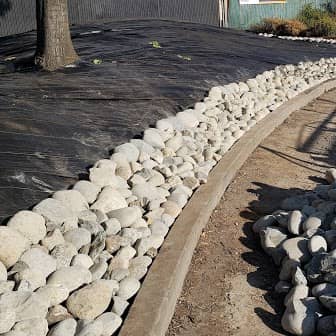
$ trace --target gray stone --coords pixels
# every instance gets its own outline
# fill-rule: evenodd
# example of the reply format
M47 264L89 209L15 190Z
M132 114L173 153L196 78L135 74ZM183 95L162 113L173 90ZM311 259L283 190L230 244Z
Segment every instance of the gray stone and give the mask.
M316 314L307 309L307 304L305 300L296 300L288 305L284 314L281 321L282 327L287 331L295 335L311 336L315 334L316 322Z
M24 211L17 212L9 221L7 226L21 233L24 237L28 239L31 244L37 244L46 235L46 231L45 220L42 216L34 212L30 211Z
M98 257L100 258L97 258L94 264L90 267L90 271L92 275L92 281L94 281L102 278L106 271L107 271L108 265L105 259Z
M64 235L64 239L68 242L75 246L78 251L82 246L83 246L90 243L91 241L91 233L87 230L83 228L77 228L67 231Z
M4 264L0 261L0 282L8 280L7 279L7 270Z
M21 255L30 245L28 240L22 234L15 230L11 228L4 226L0 226L0 261L8 268L14 265L19 259Z
M308 248L311 254L313 254L323 252L327 252L327 243L325 239L321 236L319 235L315 235L309 240L308 244Z
M56 266L57 264L55 258L46 253L43 249L38 247L35 247L28 250L21 256L20 260L30 267L33 271L34 270L41 272L44 276L46 278L53 272L56 270Z
M67 303L67 307L70 313L75 317L80 319L84 319L91 320L102 314L108 307L110 303L115 291L118 287L116 281L114 289L111 285L112 280L98 280L80 289L75 292L68 298Z
M302 229L301 226L304 218L300 210L295 210L291 212L290 212L288 220L288 229L292 234L299 235Z
M299 266L297 266L295 271L293 273L292 277L292 281L293 285L297 286L298 285L303 285L307 286L307 280L305 275Z
M150 129L145 130L144 134L143 139L146 143L152 146L152 147L161 149L165 147L164 141L163 140L158 130L153 128L148 128Z
M336 297L324 295L320 295L319 298L319 299L323 306L332 312L336 312Z
M15 308L16 316L16 321L23 321L33 319L38 319L45 318L47 314L48 310L48 302L43 301L40 296L33 292L33 293L30 292L26 297L26 299L21 301L19 305ZM1 306L2 304L3 303L1 299Z
M81 180L83 181L79 181L74 185L73 189L79 191L88 203L90 204L94 203L98 196L101 190L101 187L89 181Z
M59 284L49 284L47 285L42 287L37 290L36 293L39 297L41 301L46 303L48 307L54 306L59 304L63 302L68 298L70 291L65 285Z
M316 297L318 297L322 295L331 296L336 296L336 285L328 283L320 283L322 284L315 285L312 289L312 295Z
M133 162L137 161L140 153L139 149L132 143L126 143L116 147L114 151L116 153L123 153L125 156L128 162Z
M66 319L59 322L49 331L48 336L75 336L77 325L77 323L75 319L69 318L70 319Z
M119 221L115 218L111 218L109 219L103 223L102 224L103 227L105 231L107 236L112 235L114 235L120 232L121 230L121 225Z
M68 312L66 308L61 305L56 305L50 308L49 307L48 313L46 318L48 322L48 325L51 326L57 323L68 319L72 319L72 315Z
M124 197L120 194L118 190L112 187L108 186L102 190L97 200L91 207L92 210L99 210L103 212L103 213L107 213L113 210L115 210L127 207L127 203Z
M13 289L15 285L15 282L13 281L0 281L0 295L7 292L11 292Z
M287 239L282 245L282 246L286 253L289 258L290 259L304 263L309 261L310 257L310 253L308 247L308 239L300 237L296 237L296 238Z
M14 325L16 321L16 315L15 311L0 311L0 334L5 333L11 330L11 329Z
M59 200L64 206L70 209L73 213L78 214L79 212L87 210L89 207L88 203L84 197L79 191L75 190L62 190L54 193L52 197L53 197L53 199Z
M157 220L153 222L149 227L153 235L157 235L165 237L168 233L169 229L169 227L161 221Z
M42 318L34 318L36 319L31 319L16 323L13 329L15 331L22 332L26 336L46 336L48 332L48 324L46 319Z
M82 286L82 285L90 283L92 280L92 275L88 269L80 266L73 266L69 267L64 267L59 269L52 274L47 281L47 285L61 285L67 288L70 292Z
M76 336L101 336L103 332L103 326L104 328L102 321L96 321L98 320L93 321L83 320L79 320L78 323L77 327Z
M33 208L33 211L41 215L45 218L47 222L50 222L56 226L60 226L64 223L69 221L73 221L75 217L71 209L66 206L60 201L52 198L49 198L42 201Z
M324 316L318 319L317 327L317 331L320 335L324 336L328 336L331 333L336 330L336 326L334 322L336 317L336 315L331 315L327 316Z
M317 217L316 214L314 215L312 215L305 220L303 224L303 230L306 231L312 229L317 229L322 225L322 221L321 218Z
M63 243L65 244L58 245L53 248L50 254L56 259L57 267L57 269L69 266L73 257L77 254L77 250L75 246L68 242Z
M128 277L124 279L119 283L119 289L117 292L117 296L118 296L126 300L130 299L131 298L137 293L140 288L140 281L137 280L137 279L129 277Z
M105 247L106 238L106 234L105 231L100 231L102 232L97 233L94 238L91 244L90 251L89 249L89 254L93 261L95 261L98 256L102 253Z
M94 264L90 256L89 256L85 254L79 254L74 256L71 262L71 266L80 266L84 267L88 269Z
M113 335L116 330L120 327L122 323L122 319L116 314L112 312L108 312L99 316L96 320L102 322L103 326L103 331L100 336L109 336Z
M154 235L149 236L151 237L143 238L137 241L136 246L137 255L140 256L142 256L147 253L146 252L152 248L158 249L163 243L164 239L164 236Z
M52 231L51 231L43 238L41 244L45 247L50 251L56 246L62 244L64 244L65 241L61 231L57 228Z
M108 217L110 218L114 218L118 220L121 226L121 228L130 227L137 219L141 218L142 214L142 213L139 207L126 207L124 208L115 210L108 212Z
M113 296L113 301L112 312L118 315L118 316L122 316L125 311L129 305L128 301L118 296Z
M40 287L45 285L46 283L46 276L44 272L43 274L43 271L36 269L32 269L28 267L16 273L14 277L16 283L23 282L21 281L25 282L29 289L33 291Z
M182 209L181 208L178 204L172 201L166 201L166 202L161 205L161 206L164 210L164 213L169 215L174 218L176 218L180 213Z

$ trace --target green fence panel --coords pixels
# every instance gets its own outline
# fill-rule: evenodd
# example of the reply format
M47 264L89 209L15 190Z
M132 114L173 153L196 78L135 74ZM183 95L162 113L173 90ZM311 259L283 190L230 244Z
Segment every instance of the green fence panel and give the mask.
M259 22L263 19L272 17L287 18L292 18L296 17L302 8L306 4L311 4L317 7L321 7L329 1L327 0L289 0L285 3L266 4L246 5L240 5L240 0L230 0L229 9L229 26L233 28L244 29L248 28L252 25Z

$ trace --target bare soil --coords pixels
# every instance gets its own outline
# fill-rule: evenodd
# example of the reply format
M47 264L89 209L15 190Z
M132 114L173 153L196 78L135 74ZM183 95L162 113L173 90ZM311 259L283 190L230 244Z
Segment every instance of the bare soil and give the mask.
M166 336L264 336L287 335L282 330L280 322L283 309L283 298L272 291L277 280L278 271L270 259L261 249L258 238L252 233L251 226L256 219L279 208L282 200L290 195L299 194L319 183L324 183L323 175L326 169L336 164L336 90L324 95L303 109L292 114L290 118L267 138L249 158L222 198L202 235L192 261L189 272L172 321Z

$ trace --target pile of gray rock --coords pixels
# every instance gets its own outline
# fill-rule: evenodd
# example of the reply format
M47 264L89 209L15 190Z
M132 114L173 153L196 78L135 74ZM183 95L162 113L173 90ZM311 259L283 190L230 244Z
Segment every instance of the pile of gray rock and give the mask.
M336 58L291 65L279 66L244 82L212 88L203 102L196 103L194 107L157 122L156 127L145 130L142 139L134 139L117 147L110 159L101 159L89 170L89 181L78 181L71 190L58 191L38 204L30 211L21 211L14 215L5 226L0 226L0 336L110 336L116 333L125 317L131 300L140 289L141 282L175 220L193 193L201 184L206 183L210 171L235 142L256 123L283 103L306 89L336 76Z
M257 35L262 36L272 38L272 37L286 40L300 41L304 41L314 43L319 43L336 44L336 39L328 39L320 37L311 37L291 36L281 36L269 33L260 33Z
M313 190L299 196L294 196L283 201L282 208L272 214L261 218L253 225L253 230L260 235L261 244L266 253L270 255L276 264L280 267L279 280L275 288L276 292L286 294L284 304L286 308L282 320L282 327L291 334L308 336L313 335L336 336L336 169L327 170L326 179L329 184L319 185Z

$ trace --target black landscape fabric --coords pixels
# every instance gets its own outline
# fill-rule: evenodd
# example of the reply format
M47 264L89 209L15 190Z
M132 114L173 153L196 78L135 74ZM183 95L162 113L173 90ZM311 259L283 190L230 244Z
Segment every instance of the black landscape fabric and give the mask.
M85 177L89 166L99 159L108 157L114 147L136 136L159 119L175 114L201 100L212 86L245 80L281 64L285 64L336 56L336 48L330 45L265 38L249 33L196 24L154 20L132 20L119 22L95 24L73 27L74 46L83 60L77 68L69 68L53 73L28 71L0 74L0 221L20 210L29 208L55 191L68 188L80 177ZM20 58L34 53L35 32L0 39L0 68L4 69L5 59L12 57Z

